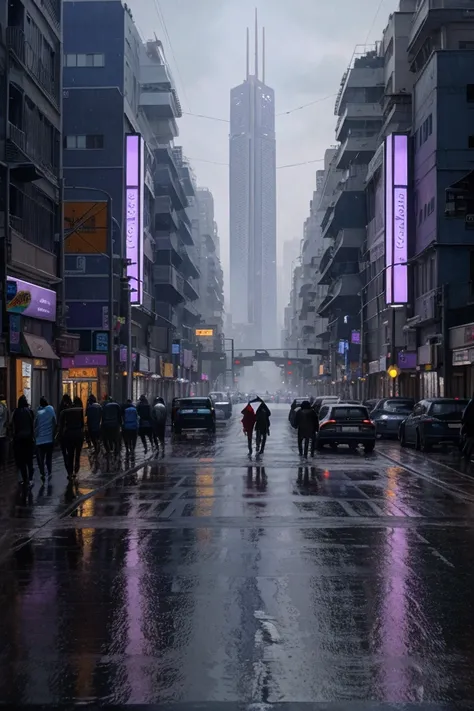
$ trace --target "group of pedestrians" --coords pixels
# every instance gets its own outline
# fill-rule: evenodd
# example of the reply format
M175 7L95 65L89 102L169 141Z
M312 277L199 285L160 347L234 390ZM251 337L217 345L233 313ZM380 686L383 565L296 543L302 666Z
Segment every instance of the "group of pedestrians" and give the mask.
M138 436L142 439L145 455L150 447L162 452L164 457L167 410L164 400L160 397L156 397L152 407L145 396L141 396L136 407L130 399L122 406L109 397L100 405L94 395L89 396L85 411L80 397L72 399L66 392L61 401L57 415L53 406L49 404L45 397L41 397L38 409L35 414L24 395L20 396L17 405L10 418L4 396L0 395L0 462L6 464L8 436L11 436L14 460L23 484L32 486L34 481L34 460L35 454L41 478L51 477L54 445L57 440L60 444L68 479L72 479L78 474L84 439L88 441L92 454L98 457L103 446L106 454L120 455L123 440L127 456L134 457Z
M247 435L249 456L251 456L253 451L253 434L255 430L256 438L256 453L258 457L264 453L267 438L270 434L270 422L271 412L267 405L260 397L257 397L250 401L242 411L242 422L244 433ZM259 402L259 406L255 412L251 404Z

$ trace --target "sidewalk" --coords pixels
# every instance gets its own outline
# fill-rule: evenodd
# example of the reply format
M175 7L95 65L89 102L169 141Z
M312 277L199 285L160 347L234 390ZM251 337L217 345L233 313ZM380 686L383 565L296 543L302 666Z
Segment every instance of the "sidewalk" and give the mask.
M155 453L149 450L146 456L141 443L137 445L135 461L130 463L126 462L124 450L120 461L115 468L112 461L109 472L105 467L106 461L102 456L98 467L91 468L90 453L86 446L82 452L80 470L75 481L68 481L61 451L56 448L53 457L52 477L42 482L36 460L34 462L34 486L29 490L18 484L18 474L14 465L9 465L0 475L0 557L7 553L11 547L28 538L36 531L49 522L65 515L68 511L87 499L96 490L104 486L117 476L138 467L154 457Z

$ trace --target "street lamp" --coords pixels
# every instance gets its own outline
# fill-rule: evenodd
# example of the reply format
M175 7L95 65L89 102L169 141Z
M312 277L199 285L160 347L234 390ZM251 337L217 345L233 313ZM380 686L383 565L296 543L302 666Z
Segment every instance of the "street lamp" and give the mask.
M105 190L99 188L87 186L70 186L64 185L64 190L70 190L96 192L105 196L107 200L107 219L108 253L109 263L109 326L108 330L109 334L108 354L109 366L108 370L109 396L113 397L115 386L114 347L114 326L113 322L114 302L114 264L113 241L113 225L116 224L120 230L118 223L113 217L112 211L113 207L113 202L111 194Z

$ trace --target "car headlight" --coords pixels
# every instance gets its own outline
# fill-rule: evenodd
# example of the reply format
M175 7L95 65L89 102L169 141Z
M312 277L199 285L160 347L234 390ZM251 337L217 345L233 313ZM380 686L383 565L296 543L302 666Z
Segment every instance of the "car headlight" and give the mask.
M385 420L389 419L389 416L385 414L384 414L380 416L380 420Z

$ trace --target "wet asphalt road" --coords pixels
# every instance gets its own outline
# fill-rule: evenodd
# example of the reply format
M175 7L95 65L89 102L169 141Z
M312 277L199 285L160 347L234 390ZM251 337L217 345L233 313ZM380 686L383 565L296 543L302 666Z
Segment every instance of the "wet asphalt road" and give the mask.
M298 709L300 702L446 702L474 700L474 478L459 470L455 454L425 456L382 442L374 455L327 451L306 464L297 455L295 432L288 427L286 406L274 406L271 436L261 461L249 461L237 414L219 433L216 444L189 442L168 448L165 458L152 461L127 476L91 472L85 456L77 490L67 490L62 472L55 475L49 487L34 489L30 498L2 494L0 511L0 704L41 704L162 705L177 702L180 708L223 708L222 702L241 702L243 708L265 709L269 703Z

